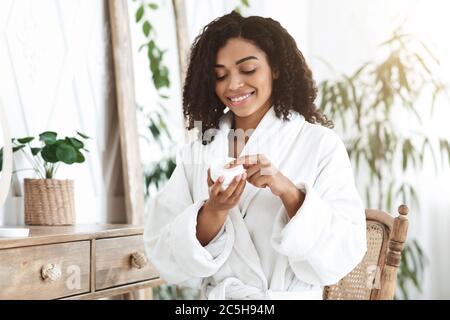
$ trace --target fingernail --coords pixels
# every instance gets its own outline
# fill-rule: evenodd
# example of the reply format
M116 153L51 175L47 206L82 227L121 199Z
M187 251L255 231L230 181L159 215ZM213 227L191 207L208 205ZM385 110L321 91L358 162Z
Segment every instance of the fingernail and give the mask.
M229 163L225 165L225 168L230 168L231 164L232 163Z
M224 176L220 176L218 180L220 181L218 182L223 182L224 180Z
M246 179L247 175L246 171L242 176L242 179Z
M236 180L237 182L241 180L242 176L243 175L238 175L236 178Z

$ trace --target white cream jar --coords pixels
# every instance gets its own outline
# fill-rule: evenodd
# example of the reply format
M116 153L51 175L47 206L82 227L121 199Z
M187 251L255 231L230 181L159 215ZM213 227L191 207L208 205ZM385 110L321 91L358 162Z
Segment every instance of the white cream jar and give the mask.
M211 178L214 182L221 176L225 177L221 187L225 188L227 187L232 183L233 178L246 172L243 165L239 165L232 168L225 168L225 164L226 165L236 159L231 157L225 159L213 161L210 167Z

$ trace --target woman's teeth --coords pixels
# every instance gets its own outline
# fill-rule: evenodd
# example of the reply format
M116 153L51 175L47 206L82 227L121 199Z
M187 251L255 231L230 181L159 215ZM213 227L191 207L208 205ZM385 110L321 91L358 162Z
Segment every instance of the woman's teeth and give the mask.
M228 98L233 102L239 102L244 100L251 96L253 93L254 92L241 96L232 98Z

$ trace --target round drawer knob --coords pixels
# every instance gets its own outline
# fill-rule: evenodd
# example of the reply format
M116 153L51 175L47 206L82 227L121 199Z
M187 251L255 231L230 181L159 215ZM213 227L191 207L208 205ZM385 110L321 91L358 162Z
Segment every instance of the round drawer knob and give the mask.
M140 252L135 252L131 254L131 265L135 268L140 269L146 266L147 264L147 260L145 255Z
M43 280L56 281L60 279L61 275L61 270L59 266L55 264L46 264L48 265L44 265L41 270L41 276Z

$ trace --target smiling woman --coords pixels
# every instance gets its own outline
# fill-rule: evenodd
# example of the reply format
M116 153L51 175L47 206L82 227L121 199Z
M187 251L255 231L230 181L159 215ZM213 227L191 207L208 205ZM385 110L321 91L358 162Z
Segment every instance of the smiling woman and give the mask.
M316 90L311 71L293 39L279 23L271 19L254 16L246 18L234 12L210 22L196 39L193 45L183 95L184 114L190 129L201 124L202 137L182 148L177 157L177 166L166 186L151 201L144 237L147 254L164 280L171 284L178 284L201 289L203 299L321 299L323 286L336 283L353 269L361 261L366 250L366 229L364 207L356 190L348 156L344 145L338 136L326 126L333 124L315 107ZM232 157L228 164L218 170L214 164ZM229 181L226 170L243 168L244 172L238 170L230 173L236 177Z

